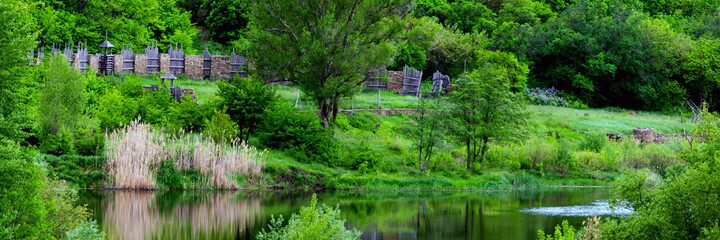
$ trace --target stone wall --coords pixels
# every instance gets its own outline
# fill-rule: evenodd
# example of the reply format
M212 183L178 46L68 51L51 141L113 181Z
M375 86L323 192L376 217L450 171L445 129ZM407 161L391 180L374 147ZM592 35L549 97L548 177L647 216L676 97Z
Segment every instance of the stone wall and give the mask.
M194 79L202 79L203 77L203 58L202 56L194 55L185 55L184 70L186 75L191 78Z
M88 62L90 66L89 66L90 68L86 70L94 69L96 71L98 70L99 66L99 56L93 54L89 54L88 57Z
M234 76L230 76L230 64L231 60L229 56L213 56L211 59L211 77L217 79L233 77Z
M401 91L402 89L402 71L388 71L388 77L387 90L390 91Z
M211 78L216 79L224 79L233 77L230 73L230 56L213 56L211 61ZM185 55L184 67L185 75L193 79L203 79L203 57L199 55ZM148 75L147 68L147 55L143 54L133 54L134 62L134 74L144 76ZM99 56L94 54L88 54L88 65L87 70L93 69L97 71L99 67ZM114 61L113 72L121 75L123 67L123 56L118 54L119 55L114 55ZM169 54L160 53L160 72L169 72ZM80 69L79 55L73 54L72 58L73 62L72 67ZM39 64L39 59L36 64Z
M134 55L135 59L134 66L134 73L138 75L146 75L147 73L147 56L143 54L138 54Z
M123 56L121 55L114 55L114 72L117 74L122 74L123 62Z

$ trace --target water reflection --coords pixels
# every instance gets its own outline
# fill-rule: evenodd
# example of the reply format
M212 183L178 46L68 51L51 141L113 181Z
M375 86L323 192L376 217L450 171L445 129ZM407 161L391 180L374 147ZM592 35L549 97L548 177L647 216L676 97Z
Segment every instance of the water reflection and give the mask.
M387 193L327 192L319 194L319 202L340 207L347 226L363 230L362 239L534 239L539 229L549 232L566 218L576 229L587 216L605 214L601 211L604 204L596 201L609 198L610 192L606 189L555 189L540 191L488 192L401 192ZM106 192L98 193L86 192L81 194L82 200L94 209L99 222L111 239L253 239L257 232L269 223L271 215L282 215L287 219L310 201L310 193L291 193L269 192L250 193L240 192L205 193L193 192ZM567 215L537 214L537 212L565 211L569 205L581 209L585 207L583 215Z
M259 199L235 199L236 193L217 193L213 194L181 193L127 192L114 192L107 195L113 200L103 203L103 229L111 238L126 239L235 239L243 235L249 236L249 230L256 225L256 216L262 214Z

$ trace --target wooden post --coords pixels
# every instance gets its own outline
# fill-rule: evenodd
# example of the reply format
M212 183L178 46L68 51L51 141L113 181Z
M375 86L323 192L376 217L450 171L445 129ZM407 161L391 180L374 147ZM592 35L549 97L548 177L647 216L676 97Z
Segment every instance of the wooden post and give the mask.
M378 111L380 108L380 91L378 88L377 106Z
M300 90L298 90L297 93L295 105L295 108L297 108L299 100L300 92Z

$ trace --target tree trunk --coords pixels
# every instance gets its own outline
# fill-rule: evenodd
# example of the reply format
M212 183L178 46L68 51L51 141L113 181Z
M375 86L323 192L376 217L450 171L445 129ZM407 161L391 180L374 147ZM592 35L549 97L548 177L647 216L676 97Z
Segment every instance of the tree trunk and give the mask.
M474 154L471 149L470 146L470 140L468 139L466 140L467 154L467 159L466 166L468 170L470 169L471 159L472 155Z
M422 149L423 149L422 144L422 136L420 141L421 145L420 143L419 154L419 166L421 173L423 170L423 164Z
M487 146L488 142L488 137L484 137L483 140L483 146L481 152L480 165L482 168L483 164L484 158L486 152L488 148Z

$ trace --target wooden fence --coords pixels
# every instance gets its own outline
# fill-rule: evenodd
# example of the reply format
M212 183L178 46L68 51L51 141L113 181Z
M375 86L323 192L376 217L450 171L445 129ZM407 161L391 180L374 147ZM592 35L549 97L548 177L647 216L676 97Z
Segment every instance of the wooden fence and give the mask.
M418 71L406 65L403 69L403 88L402 95L412 95L418 97L420 96L420 85L422 77L422 71Z
M203 54L203 78L209 78L211 75L211 69L212 57L208 50L208 48L206 47Z
M122 60L122 73L134 73L134 63L135 61L133 52L132 47L132 45L129 45L123 44L121 52Z
M238 75L242 78L246 78L247 76L246 72L244 68L244 67L247 62L247 57L236 55L235 50L234 48L231 54L230 73L233 76Z
M160 71L160 65L159 50L156 43L155 42L153 47L152 43L148 45L145 51L145 55L147 56L147 67L146 71L148 74L153 73L159 73Z
M185 63L184 56L184 52L182 48L182 43L179 49L176 42L174 49L172 46L172 44L170 44L170 48L168 49L169 61L169 72L175 75L183 74L185 73L184 68Z

